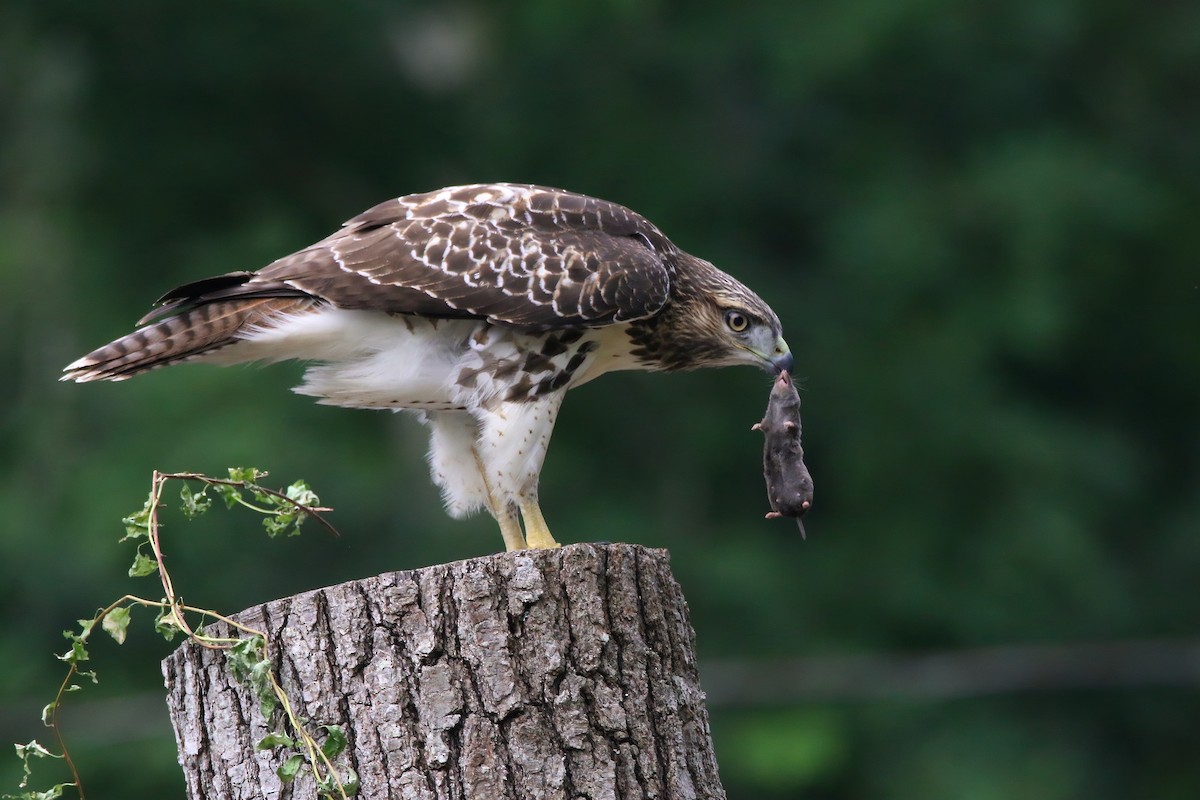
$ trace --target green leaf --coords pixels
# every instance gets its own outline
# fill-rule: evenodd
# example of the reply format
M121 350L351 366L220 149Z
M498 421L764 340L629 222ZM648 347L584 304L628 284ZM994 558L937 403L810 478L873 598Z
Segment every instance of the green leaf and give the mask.
M229 480L244 482L248 484L253 484L260 477L264 477L267 473L252 467L242 467L238 468L232 467L228 468Z
M259 694L260 708L260 712L265 719L271 719L275 711L279 706L279 700L272 694Z
M34 739L25 745L17 744L14 745L18 757L27 762L29 757L41 757L62 758L60 754L55 754L48 750Z
M258 503L269 508L279 505L279 499L267 492L262 490L262 487L256 482L260 478L265 477L268 473L255 470L253 478L248 478L244 480L245 488L249 491Z
M102 628L119 644L123 644L126 638L127 630L130 621L131 611L129 607L117 607L108 612L102 620Z
M71 649L56 658L73 665L88 660L89 654L86 646L86 642L92 631L96 622L96 618L84 620L82 619L77 621L81 628L81 633L77 634L69 630L64 630L63 635L71 644Z
M129 577L140 577L157 573L158 569L158 565L156 561L140 552L135 555L134 560L128 571Z
M264 640L261 636L253 635L241 639L225 652L234 678L240 682L248 682L256 665L264 662Z
M238 487L222 484L215 484L211 487L224 501L227 509L231 509L238 504L242 493Z
M272 671L269 663L265 661L255 665L252 673L250 683L257 695L260 702L260 710L264 718L269 720L280 703L270 679Z
M281 733L274 732L265 736L256 743L256 750L265 750L272 749L276 747L296 747L297 745L293 739Z
M272 682L272 667L265 657L265 642L261 636L255 635L240 640L226 651L231 671L235 679L248 685L260 701L260 708L264 717L270 718L279 705Z
M285 493L287 498L298 504L313 507L319 505L320 501L317 495L308 485L303 479L296 481L287 488Z
M322 798L340 798L343 794L347 797L356 795L360 787L357 773L351 768L347 767L343 772L336 774L331 773L318 783L318 792ZM341 791L338 790L340 780Z
M212 501L206 494L206 488L202 488L199 492L194 493L185 481L180 490L181 510L188 519L193 519L201 515L211 507Z
M347 739L344 731L342 727L337 725L323 725L319 728L326 731L328 735L326 740L322 746L322 751L327 758L332 760L344 750L347 744Z
M126 534L117 541L122 542L132 540L149 539L149 526L142 527L128 524L126 524ZM128 517L123 521L128 523Z
M14 745L17 756L24 761L31 757L49 757L60 758L62 757L54 754L35 740L32 740L25 745L19 744Z
M76 783L62 783L56 785L45 791L41 792L27 792L17 795L0 795L0 800L56 800L62 797L63 790L68 786L75 787Z
M264 518L263 525L269 537L274 538L282 535L295 536L300 534L300 526L307 515L295 509L287 511L278 511Z
M347 766L341 776L343 790L347 796L354 796L359 792L360 786L359 778L355 770Z
M289 757L277 770L277 776L285 783L289 783L294 780L299 771L304 766L304 758L299 754Z
M174 608L168 605L164 605L161 609L154 623L155 631L161 635L168 641L173 640L175 636L183 630L183 626Z
M72 640L71 649L61 655L57 656L58 660L74 665L89 659L89 655L83 639L75 636L69 632L63 632L71 635Z
M268 497L272 506L276 509L274 515L264 519L263 524L269 536L273 538L282 535L293 536L300 535L302 523L310 516L299 506L313 507L319 505L320 499L303 480L298 480L285 489L285 499L273 496Z
M47 757L60 759L64 756L50 752L34 739L25 745L19 744L14 745L17 757L23 761L23 777L19 785L22 789L26 787L31 776L30 758L43 758Z
M143 539L148 538L150 526L150 510L153 506L154 500L153 492L145 503L142 509L123 518L121 522L125 525L126 533L119 541Z

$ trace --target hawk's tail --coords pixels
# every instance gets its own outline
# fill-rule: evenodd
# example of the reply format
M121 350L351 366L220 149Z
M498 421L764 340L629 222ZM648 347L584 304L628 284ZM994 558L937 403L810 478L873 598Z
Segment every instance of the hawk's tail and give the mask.
M308 309L320 301L310 297L240 297L202 302L159 321L139 328L133 332L95 350L65 367L61 380L80 382L103 380L119 381L156 368L199 358L234 344L246 334L269 325L270 319Z

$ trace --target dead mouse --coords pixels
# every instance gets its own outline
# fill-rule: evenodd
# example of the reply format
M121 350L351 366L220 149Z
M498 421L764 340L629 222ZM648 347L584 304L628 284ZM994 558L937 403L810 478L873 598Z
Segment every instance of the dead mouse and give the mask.
M801 535L805 537L805 529L800 519L813 504L813 481L803 459L801 439L800 397L788 372L784 371L778 375L771 389L768 406L763 420L751 428L765 433L764 456L764 474L771 511L765 517L770 518L785 516L796 518Z

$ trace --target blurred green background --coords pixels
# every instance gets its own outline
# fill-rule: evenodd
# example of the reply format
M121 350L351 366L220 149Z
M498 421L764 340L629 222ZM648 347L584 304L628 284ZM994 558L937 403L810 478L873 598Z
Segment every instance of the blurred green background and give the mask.
M766 522L757 421L769 383L752 369L670 376L610 375L570 395L543 476L543 507L560 541L625 540L669 549L693 613L722 775L731 798L1193 798L1200 794L1200 590L1200 146L1200 4L1103 0L833 0L742 3L590 2L211 2L7 0L0 10L0 334L3 475L0 481L0 743L48 737L35 720L59 683L60 630L127 591L153 588L127 579L119 518L142 504L152 469L221 472L228 465L258 465L282 483L304 476L333 507L341 540L312 529L300 539L268 543L248 516L228 513L165 528L166 546L185 600L226 610L369 574L489 553L502 545L491 520L450 521L425 473L423 431L407 416L324 408L289 393L301 369L181 367L118 384L75 386L55 382L66 362L126 331L160 293L184 281L260 265L318 239L358 212L388 197L460 183L500 180L554 184L619 202L645 213L677 242L754 286L782 317L804 389L806 451L818 490L804 543L789 522ZM95 644L101 684L72 699L64 719L93 797L183 797L156 661L170 650L136 614L128 645ZM0 757L0 792L15 789L20 764Z

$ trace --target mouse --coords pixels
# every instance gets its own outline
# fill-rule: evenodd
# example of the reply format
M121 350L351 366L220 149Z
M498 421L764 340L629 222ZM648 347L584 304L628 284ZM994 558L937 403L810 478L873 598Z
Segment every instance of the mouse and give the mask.
M806 532L801 517L812 507L814 484L804 460L801 440L802 428L800 415L801 401L793 380L787 371L781 371L772 385L767 408L762 421L751 427L765 434L763 468L771 512L766 513L767 518L792 517L796 519L802 538L806 538Z

